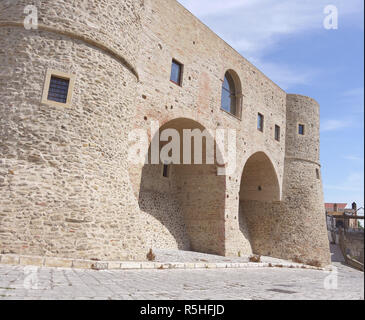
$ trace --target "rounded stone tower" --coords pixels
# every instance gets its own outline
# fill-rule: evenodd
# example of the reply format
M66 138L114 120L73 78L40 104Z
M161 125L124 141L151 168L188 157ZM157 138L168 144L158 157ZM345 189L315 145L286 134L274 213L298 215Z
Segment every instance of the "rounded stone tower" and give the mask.
M288 256L312 264L324 265L330 263L329 244L326 229L326 223L319 157L320 153L320 125L319 106L317 102L311 98L299 95L288 94L287 99L286 138L286 147L283 190L283 204L286 217L281 228L283 234L281 245L287 245L285 251Z
M0 253L9 253L94 259L137 259L145 256L145 245L138 232L134 229L137 224L130 216L138 205L131 192L125 192L130 186L128 175L128 134L135 114L134 101L138 77L135 66L139 50L139 35L141 31L140 13L144 2L137 0L33 1L33 6L29 6L29 1L0 1L0 68L4 74L0 77L1 97L0 112ZM67 104L50 99L50 92L52 77L58 77L63 84L67 83ZM53 91L57 93L57 81Z

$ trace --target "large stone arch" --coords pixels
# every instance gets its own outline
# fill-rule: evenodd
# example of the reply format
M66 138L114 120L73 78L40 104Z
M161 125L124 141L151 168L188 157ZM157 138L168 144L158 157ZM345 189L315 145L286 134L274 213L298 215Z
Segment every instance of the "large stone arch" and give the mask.
M242 172L240 190L240 200L272 201L280 201L280 185L277 173L272 161L270 159L265 152L260 151L251 155L246 162Z
M148 230L149 243L152 248L189 250L207 253L224 254L224 216L226 183L225 176L217 176L217 162L207 163L206 156L202 156L203 164L195 164L183 164L183 130L188 129L202 132L206 129L199 123L193 120L185 118L178 118L169 121L162 126L151 140L158 138L167 129L174 129L179 133L180 145L180 164L173 163L168 166L168 177L163 177L163 169L164 165L160 159L159 164L151 164L151 143L148 152L149 163L143 166L139 194L139 205L141 210L154 218L158 223L154 230ZM206 153L207 140L203 138L202 153ZM160 142L159 151L171 141ZM194 139L192 145L192 159L194 159L195 152ZM216 147L214 138L208 134L209 139L213 139L214 150Z
M275 208L279 202L281 197L281 190L277 172L272 162L269 157L265 152L260 151L251 155L247 160L243 169L241 178L239 196L239 226L246 242L247 253L253 252L253 253L269 255L271 246L270 246L273 229L273 215L275 215Z

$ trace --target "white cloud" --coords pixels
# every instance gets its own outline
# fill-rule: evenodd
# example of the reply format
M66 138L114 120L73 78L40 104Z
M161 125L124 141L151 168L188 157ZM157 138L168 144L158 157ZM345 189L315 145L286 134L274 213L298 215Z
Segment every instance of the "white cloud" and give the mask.
M335 131L338 130L350 127L351 125L351 121L343 120L337 120L331 119L329 120L325 120L321 125L321 132Z
M364 89L363 87L361 88L355 88L347 90L344 93L343 91L343 96L348 97L352 97L359 98L363 100L364 98Z
M324 187L327 189L339 190L346 191L360 191L364 189L364 179L363 172L354 172L350 174L349 174L345 180L339 181L338 185L326 185L325 183Z
M335 5L338 9L339 15L339 28L341 28L341 21L349 17L353 20L361 20L364 5L362 0L331 0L330 3L326 0L279 0L202 0L180 0L181 3L206 23L216 32L236 49L243 52L245 56L253 56L258 57L270 49L280 41L281 37L308 31L319 30L323 30L323 22L325 17L324 8L329 4Z
M353 172L344 179L340 179L334 184L324 184L324 190L326 202L338 202L336 203L345 202L349 204L353 202L357 202L358 208L364 206L364 178L363 171L359 172Z
M339 100L339 103L347 108L348 110L358 114L364 112L364 89L363 87L361 88L355 88L349 89L342 93L342 94Z
M251 6L255 1L251 0L241 1L243 0L230 0L226 1L206 0L177 0L182 4L189 10L194 14L200 17L202 17L230 12L233 8L234 10L239 9Z
M299 70L298 68L295 70L284 64L280 64L268 62L265 62L260 59L251 59L251 63L253 63L259 70L263 70L266 76L267 76L276 83L278 83L283 90L288 90L289 87L296 85L306 85L311 83L311 82L320 71L308 68L304 70Z
M325 17L324 8L330 4L337 6L339 13L339 29L345 18L353 21L362 20L363 0L306 0L191 0L179 0L183 5L206 24L223 39L266 74L270 78L285 90L292 86L312 83L317 71L311 70L299 70L296 66L291 68L286 65L266 61L266 63L261 62L264 55L280 44L283 39L290 36L313 31L324 30L323 23Z
M363 172L352 172L346 179L337 181L336 185L332 185L324 184L325 201L335 203L348 203L348 207L353 202L357 203L358 208L364 207L364 185ZM363 210L358 212L363 215Z
M347 155L343 157L344 159L354 161L362 161L363 163L364 159L363 158L358 156L352 155Z

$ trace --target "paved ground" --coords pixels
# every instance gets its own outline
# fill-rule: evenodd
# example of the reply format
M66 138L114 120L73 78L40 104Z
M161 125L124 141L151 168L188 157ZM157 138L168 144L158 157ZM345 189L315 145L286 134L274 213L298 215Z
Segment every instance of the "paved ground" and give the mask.
M331 281L325 281L325 277L331 276L331 280L336 279L336 274L329 274L324 271L276 268L191 270L150 270L128 271L100 271L29 267L0 265L0 299L145 299L221 299L225 300L236 299L364 299L363 273L350 268L337 262L333 264L338 268L337 281L337 289L326 289L324 284L331 285Z
M331 245L332 258L334 271L330 272L313 270L281 268L219 269L193 270L125 270L105 271L53 268L47 268L0 265L0 300L17 299L123 299L154 300L177 299L230 300L293 299L364 299L364 273L343 265L344 260L338 246ZM248 257L234 258L228 258L191 252L160 250L156 250L156 260L162 262L246 262ZM263 257L263 261L282 261L274 258Z

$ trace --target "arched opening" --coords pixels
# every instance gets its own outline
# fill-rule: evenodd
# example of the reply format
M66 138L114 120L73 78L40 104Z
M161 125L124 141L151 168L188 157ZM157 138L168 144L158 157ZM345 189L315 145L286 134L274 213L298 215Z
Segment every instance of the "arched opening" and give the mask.
M253 252L259 254L270 255L272 227L272 216L275 210L275 206L280 200L280 188L276 172L274 167L267 155L263 152L259 152L252 155L247 161L242 174L239 197L239 223L241 231L250 244Z
M198 122L185 118L181 118L170 121L162 126L153 138L148 153L149 162L143 166L139 194L139 205L141 210L154 218L153 227L148 228L146 235L150 248L163 249L176 249L224 255L224 217L225 195L225 176L218 176L215 156L212 163L208 154L213 144L213 155L216 147L214 140ZM164 159L163 155L174 140L178 139L180 153L171 164L169 160ZM152 149L156 144L156 139L160 140L158 148L159 153L158 164L152 164L151 160L156 156ZM186 144L190 137L190 132L194 136L190 145L191 157L187 156L189 144ZM201 161L199 165L198 152L202 154ZM172 150L166 154L172 158ZM199 151L199 141L201 141L201 151ZM188 157L191 161L189 165Z
M242 94L241 83L237 73L232 70L228 70L225 74L222 86L221 109L222 109L238 117L242 116L241 115L241 102Z

